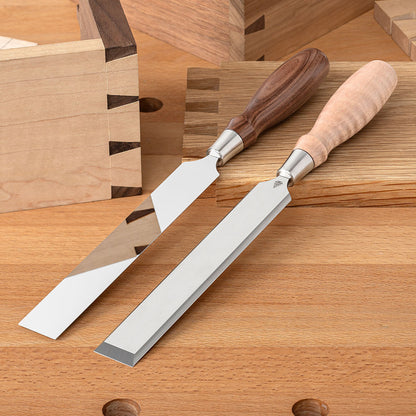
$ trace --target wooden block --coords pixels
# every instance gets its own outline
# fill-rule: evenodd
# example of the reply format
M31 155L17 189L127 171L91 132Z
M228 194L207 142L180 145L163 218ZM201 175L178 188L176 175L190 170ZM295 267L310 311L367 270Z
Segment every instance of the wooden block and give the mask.
M413 61L416 61L416 40L415 40L411 42L411 54L410 56Z
M113 197L136 195L141 193L141 177L140 132L138 94L138 69L135 43L119 1L98 3L94 0L81 0L78 12L82 41L38 46L0 51L0 86L2 93L0 108L0 212L106 199Z
M122 0L128 19L133 27L216 64L232 60L270 60L279 58L371 9L375 0L311 0L307 2L300 0L281 0L277 2L272 0L215 0L208 2L201 2L197 0L154 0L150 2L145 0Z
M11 49L23 47L33 46L37 45L36 43L22 40L16 39L0 36L0 50L7 49Z
M327 162L306 177L291 190L294 205L376 206L383 205L415 205L416 175L416 155L414 114L416 114L416 80L414 76L416 69L415 63L393 63L399 77L399 85L384 108L369 125L348 142L332 152ZM241 113L256 90L268 75L277 67L278 63L247 63L228 63L211 75L208 69L193 69L189 71L191 89L188 84L184 142L184 156L186 160L202 157L208 147L233 116ZM363 64L333 62L327 79L319 89L317 94L300 110L279 126L265 133L253 147L243 152L223 167L216 185L218 204L225 206L233 206L258 182L272 178L291 151L299 137L309 131L325 103L340 84ZM211 78L219 78L218 112L188 111L195 108L195 103L199 103L197 109L207 105L212 99L212 91L201 88Z
M376 1L374 8L374 16L376 20L380 25L388 34L392 35L392 25L394 21L402 20L407 19L412 19L416 18L416 0L384 0L382 1Z
M411 50L411 42L416 39L416 18L414 19L393 21L392 28L392 38L400 47L406 54L410 56Z

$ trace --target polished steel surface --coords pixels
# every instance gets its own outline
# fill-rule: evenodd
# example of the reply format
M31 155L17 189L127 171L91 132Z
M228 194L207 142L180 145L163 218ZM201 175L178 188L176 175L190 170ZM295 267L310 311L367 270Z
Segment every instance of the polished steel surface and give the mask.
M279 170L278 174L285 177L289 179L289 186L290 186L298 182L311 171L313 170L314 166L314 162L312 158L308 153L303 150L299 149L294 149L288 158Z
M218 158L218 166L222 166L226 163L233 157L239 153L244 149L244 144L242 138L234 131L226 128L211 147L209 148L207 153Z
M96 350L96 352L133 367L159 339L244 250L291 200L287 187L288 179L284 177L277 178L258 184L205 238L149 295L115 330Z
M94 301L112 283L117 279L120 275L199 195L219 176L216 166L218 159L208 154L204 159L184 163L180 166L135 210L93 251L32 310L19 324L24 327L54 339L60 336Z

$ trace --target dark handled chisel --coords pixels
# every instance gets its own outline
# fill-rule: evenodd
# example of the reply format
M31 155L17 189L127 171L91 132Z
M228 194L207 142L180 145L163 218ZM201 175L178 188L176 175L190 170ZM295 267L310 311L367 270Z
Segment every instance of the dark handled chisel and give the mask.
M372 61L353 74L335 93L324 107L311 131L299 139L292 153L279 170L276 178L258 184L149 295L108 337L95 351L127 365L134 366L164 334L279 213L291 200L288 187L296 183L326 160L330 151L347 140L365 126L379 111L391 95L397 83L396 73L390 65L382 61Z
M306 49L292 57L271 74L254 96L243 113L232 119L226 129L209 149L206 157L197 161L185 162L180 166L92 252L33 309L20 323L20 325L54 339L60 336L95 300L137 258L219 175L216 166L221 166L244 149L255 143L259 135L265 130L284 120L302 106L314 93L329 71L329 64L325 55L317 49Z

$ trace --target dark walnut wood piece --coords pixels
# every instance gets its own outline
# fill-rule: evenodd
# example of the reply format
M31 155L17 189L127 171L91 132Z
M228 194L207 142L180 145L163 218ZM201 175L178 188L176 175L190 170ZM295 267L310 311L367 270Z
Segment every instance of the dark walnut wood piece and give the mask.
M135 40L119 0L80 0L78 7L78 17L80 25L82 37L84 39L90 39L101 38L105 48L106 60L108 62L117 59L136 54L137 49Z
M327 416L329 413L329 409L328 405L323 402L319 400L313 399L304 399L295 403L292 408L292 412L294 416Z
M318 49L310 48L300 52L276 69L260 88L249 103L243 114L232 119L226 129L231 129L238 133L242 139L246 148L254 143L262 132L284 120L305 104L315 92L320 84L325 78L329 71L329 62L325 54Z

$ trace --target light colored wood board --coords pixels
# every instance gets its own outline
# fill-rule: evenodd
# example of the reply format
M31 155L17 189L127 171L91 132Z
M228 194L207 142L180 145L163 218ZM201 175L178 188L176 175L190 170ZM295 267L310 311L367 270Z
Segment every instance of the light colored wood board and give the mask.
M217 64L229 59L230 53L230 31L235 25L230 26L230 0L215 0L208 3L203 3L192 0L173 0L167 1L157 0L150 3L142 0L124 0L123 4L131 25L136 28L178 47ZM243 28L241 28L241 36L243 36ZM243 58L242 54L239 59Z
M1 185L0 212L34 208L126 196L141 193L140 134L138 96L138 74L137 55L123 57L117 61L114 56L114 48L109 51L101 39L94 39L0 51L0 72L6 75L0 77L2 96L0 103L0 133ZM129 141L134 145L132 149L122 149L123 154L110 155L111 142ZM123 97L136 103L118 106L109 110L110 98L115 102L123 103ZM130 49L123 44L121 48L123 53ZM127 130L123 124L127 121L131 123Z
M93 349L229 210L215 206L215 200L199 200L162 237L155 246L145 252L141 264L135 264L56 342L20 328L15 324L42 296L143 199L139 197L121 201L112 201L6 214L1 225L2 239L0 250L8 260L1 277L5 291L1 308L6 317L0 326L2 350L2 374L8 374L0 379L4 392L0 400L3 407L8 410L13 397L13 414L24 415L35 396L42 397L30 410L35 416L51 409L61 414L54 406L57 393L65 405L65 414L95 415L106 401L120 396L137 400L146 414L179 415L214 413L287 415L292 404L299 399L312 396L322 398L340 415L363 415L399 414L414 408L414 301L415 286L412 277L416 259L409 241L416 228L415 208L288 208L274 221L133 370L93 353ZM283 249L282 240L291 241L296 250ZM6 244L14 235L15 249ZM54 385L54 395L49 395L50 385ZM181 244L175 244L180 234Z
M375 20L373 16L373 12L369 11L325 35L309 43L297 51L309 47L315 47L325 52L330 62L335 61L368 61L376 59L380 59L388 61L409 61L409 58L385 32ZM282 57L282 61L287 59L293 54Z
M115 154L111 156L111 182L113 186L136 187L142 187L142 181L140 173L136 167L141 166L141 148L135 148L130 150Z
M416 39L416 17L415 19L403 20L394 21L392 25L392 38L406 54L410 56L411 50L411 41Z
M36 43L22 40L16 39L0 36L0 49L2 50L7 49L11 49L23 47L34 46L36 45Z
M245 50L245 60L276 60L351 20L372 8L374 1L370 0L363 1L357 0L350 1L336 0L313 0L306 3L301 0L285 0L277 2L268 0L260 2L262 7L256 6L257 0L251 0L247 6L250 11L246 17L246 27L264 17L264 29L255 31L246 35Z
M416 104L413 91L416 87L414 75L415 68L413 63L392 63L399 76L399 85L391 98L379 115L361 132L347 143L334 150L325 164L310 174L300 183L291 189L294 205L329 205L352 206L395 205L414 205L416 184L414 175L416 163L414 146ZM309 131L323 106L340 84L363 63L332 63L329 76L312 99L294 115L279 126L265 133L253 147L243 152L221 169L221 174L217 182L217 198L220 205L233 206L258 182L273 178L300 136ZM218 133L228 124L229 119L242 111L253 94L267 76L277 67L279 63L234 63L225 65L220 74L220 98L218 118ZM199 134L194 128L204 129L199 122L200 113L187 112L185 131L189 128L194 134L184 135L184 154L187 159L202 157L212 141L212 137ZM205 91L201 89L199 98L194 96L193 100L205 101ZM211 121L205 122L205 131L208 127L215 131Z
M346 2L329 0L308 2L308 4L298 0L286 0L277 2L253 0L245 4L240 0L217 0L206 5L194 0L181 1L171 0L163 2L159 1L148 3L141 0L122 0L123 5L132 26L140 30L216 64L231 60L256 60L266 54L266 59L275 59L332 30L370 9L375 0L355 1Z
M3 344L0 368L1 406L15 416L38 415L52 412L60 416L99 415L104 403L119 396L138 400L146 415L235 414L289 415L292 404L300 398L317 397L327 400L333 413L339 415L385 415L408 414L416 409L413 384L414 347L335 347L331 344L308 347L310 337L319 340L320 328L313 326L303 332L305 341L303 349L291 347L277 349L278 337L272 339L273 348L256 347L250 339L248 345L230 348L235 331L215 331L216 321L232 317L243 309L236 304L230 316L223 313L213 314L212 307L247 301L244 285L231 269L228 283L233 284L221 300L216 292L201 305L207 304L204 328L208 325L219 336L215 347L193 347L205 342L210 333L200 342L199 321L192 310L187 316L192 324L189 347L175 345L184 334L183 330L133 370L96 355L92 351L157 283L228 210L217 209L214 200L195 215L183 217L187 235L198 232L194 237L186 239L184 250L176 243L176 233L162 245L171 265L152 265L149 259L142 274L148 276L133 287L131 277L121 278L78 322L71 335L73 345L36 338L45 344L36 347L33 338L16 324L23 315L132 211L146 196L140 196L93 203L2 214L0 252L4 282L1 286L5 310L0 329ZM159 97L165 103L161 111L142 115L142 146L154 154L143 154L143 188L151 190L179 163L186 84L186 67L213 65L136 30L135 38L140 46L141 95ZM368 298L389 308L391 296L397 312L402 289L412 280L414 265L388 268L383 264L379 269L364 269L364 281L359 283L360 275L349 284L357 269L346 265L338 282L345 281L345 291L335 284L340 268L329 269L328 265L293 269L293 285L297 281L307 289L293 287L282 303L303 306L306 302L316 300L335 309L340 296L351 302L346 310L360 310L366 316L365 304ZM73 5L67 0L16 0L0 4L3 35L42 42L78 40L79 32ZM316 41L332 60L409 59L374 21L371 14L366 14ZM331 214L329 208L291 208L282 213L281 219L291 225L314 225L371 226L378 224L386 228L416 225L412 208L390 209L383 208L346 210L338 208ZM283 266L261 268L243 265L249 275L244 279L252 290L253 276L270 286L257 285L256 296L262 292L260 299L268 299ZM262 303L254 301L249 310L255 310L260 318L250 330L257 339L271 340L267 327L262 326ZM396 240L390 240L391 246L385 245L372 262L386 261ZM388 323L379 326L373 322L376 330L399 334L399 330ZM22 288L31 287L30 298L22 302ZM338 315L328 324L329 312L324 321L327 335ZM370 295L373 288L385 290L384 295ZM353 299L362 293L369 295L361 303ZM52 254L50 262L42 265L45 253ZM96 324L103 325L108 316L109 321L92 336ZM296 329L297 310L290 317ZM349 253L354 246L349 239L346 249ZM171 250L181 250L175 261ZM204 219L204 228L192 228ZM152 255L161 259L160 247ZM352 325L349 319L344 321L346 330ZM353 327L359 331L359 323L353 319ZM364 331L354 332L357 341ZM392 283L388 278L396 275L399 279ZM88 333L88 347L82 338ZM270 242L281 247L281 240ZM249 339L249 334L235 337ZM225 349L217 346L226 341ZM318 252L320 240L315 240ZM243 326L244 318L237 318Z
M374 12L374 18L387 33L391 35L392 33L392 22L407 19L416 18L416 0L384 0L382 1L375 1Z

